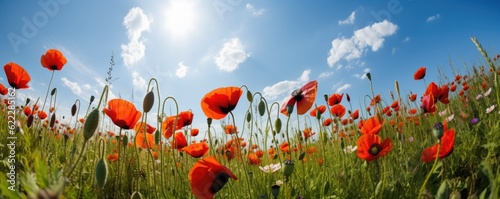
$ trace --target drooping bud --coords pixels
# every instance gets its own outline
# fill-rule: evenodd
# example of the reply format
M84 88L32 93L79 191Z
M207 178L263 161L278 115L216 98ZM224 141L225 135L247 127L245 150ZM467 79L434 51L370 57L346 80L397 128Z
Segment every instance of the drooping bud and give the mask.
M349 103L350 101L350 95L349 97L348 93L346 93L346 98Z
M433 127L433 134L436 138L440 140L443 135L444 127L442 123L441 122L437 122Z
M208 129L209 127L210 129L210 127L212 123L212 118L207 118Z
M292 105L288 105L287 104L286 109L288 116L290 116L293 112L294 106Z
M275 126L275 131L276 133L280 133L282 127L282 123L280 118L277 118L275 121L274 128Z
M306 154L307 153L303 152L299 155L299 161L302 161Z
M27 127L30 128L32 126L34 118L33 114L30 114L27 119Z
M122 140L122 143L125 148L128 144L129 140L129 139L127 135L125 135Z
M95 99L96 98L92 95L90 98L90 103L92 103Z
M97 185L98 187L103 188L105 184L106 183L108 170L106 161L102 158L97 162L95 169L95 174Z
M264 115L265 111L266 107L265 109L265 104L263 100L261 100L258 105L258 107L259 115L262 116Z
M49 125L52 129L53 128L55 124L56 116L55 112L54 112L51 117Z
M154 104L154 93L151 91L149 91L144 98L143 103L143 111L146 113L150 111Z
M294 170L294 162L290 159L288 159L284 161L283 172L284 176L287 178L292 175L292 174Z
M252 116L251 112L247 112L246 117L246 121L249 122L251 121L252 117Z
M251 103L253 100L253 95L252 94L248 89L246 95L248 101Z
M325 101L328 102L328 99L329 97L326 93L324 96Z
M94 109L88 116L85 121L83 132L85 141L86 140L90 139L94 134L98 126L99 120L99 113L98 109Z
M27 106L29 104L30 100L30 98L26 98L26 101L25 106Z
M77 107L76 103L72 105L71 111L71 115L74 116L76 115Z

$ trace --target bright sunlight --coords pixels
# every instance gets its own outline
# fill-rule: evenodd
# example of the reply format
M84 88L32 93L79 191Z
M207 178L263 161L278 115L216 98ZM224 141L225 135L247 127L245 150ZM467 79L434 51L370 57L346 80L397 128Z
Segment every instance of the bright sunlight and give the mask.
M196 20L196 13L193 1L175 0L170 2L166 11L166 27L171 34L175 37L183 37L187 34L194 29L195 24Z

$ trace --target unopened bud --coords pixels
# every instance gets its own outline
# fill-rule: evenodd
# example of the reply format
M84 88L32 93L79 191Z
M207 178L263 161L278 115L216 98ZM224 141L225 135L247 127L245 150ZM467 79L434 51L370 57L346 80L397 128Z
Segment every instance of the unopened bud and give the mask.
M444 127L442 123L441 122L437 122L433 127L433 134L436 138L440 140L443 135Z
M99 120L99 113L98 109L94 109L88 116L85 121L84 126L83 132L85 140L87 140L91 138L94 134L98 126Z
M294 162L290 159L288 159L284 161L283 172L284 176L288 178L293 173L294 169Z
M143 111L146 113L150 111L154 104L154 94L151 90L150 92L148 92L144 98L143 105Z
M108 170L106 161L102 158L97 162L95 169L95 174L96 180L98 187L103 188L105 184L106 183Z

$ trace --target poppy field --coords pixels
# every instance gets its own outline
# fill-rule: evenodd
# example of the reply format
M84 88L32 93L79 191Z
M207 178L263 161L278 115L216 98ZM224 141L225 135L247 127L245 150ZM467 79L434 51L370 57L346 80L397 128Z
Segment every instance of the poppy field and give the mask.
M423 66L411 74L401 75L426 84L425 92L402 93L396 78L393 90L388 93L379 91L372 86L372 74L366 73L371 91L365 96L366 106L354 110L352 102L363 101L351 98L348 93L317 93L318 82L313 80L292 92L282 103L268 101L258 92L252 92L251 84L243 86L233 85L213 89L200 98L201 114L175 108L173 114L167 113L166 107L178 107L182 102L171 96L160 95L157 80L150 79L142 104L136 106L125 99L108 99L109 88L105 86L100 96L89 96L89 105L76 98L69 115L59 114L57 85L48 84L46 94L36 99L26 99L23 103L16 102L16 93L29 88L30 74L22 65L12 62L3 65L7 83L0 85L0 149L0 198L482 198L500 198L500 124L499 93L500 55L489 56L475 38L471 38L484 60L482 66L464 66L466 73L440 77L440 82L425 82L426 72L432 69ZM66 58L58 49L50 49L40 58L40 64L53 75L65 69ZM192 126L195 114L197 120L207 120L207 127ZM246 110L243 116L235 118L235 109ZM157 123L149 123L152 116Z

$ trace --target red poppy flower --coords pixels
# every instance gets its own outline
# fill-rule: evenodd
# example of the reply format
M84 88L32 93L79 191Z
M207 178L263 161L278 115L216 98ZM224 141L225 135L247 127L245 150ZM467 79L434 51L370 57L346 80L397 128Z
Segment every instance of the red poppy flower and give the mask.
M332 107L330 110L332 114L332 115L336 116L340 118L344 116L346 112L346 111L345 107L341 104L337 104L333 106Z
M420 67L414 74L414 80L419 80L424 78L426 73L426 67Z
M45 54L41 56L41 63L44 68L46 68L51 71L56 70L61 70L63 67L67 62L66 58L63 55L59 50L55 49L48 49Z
M139 122L135 125L134 129L137 133L141 133L145 131L149 134L153 134L156 130L156 128L144 122Z
M357 143L357 147L358 147L356 152L358 157L367 161L372 161L378 158L378 157L387 155L392 149L393 148L393 144L390 138L386 138L382 143L382 139L377 135L373 134L364 134L358 139Z
M232 125L228 125L230 124L226 125L225 124L224 130L226 134L236 134L237 132L237 127Z
M213 90L205 95L202 99L201 103L201 107L205 115L209 118L216 119L216 120L224 118L228 113L234 110L243 92L240 87L224 87Z
M248 161L251 165L257 165L261 164L262 160L258 157L256 153L250 153L247 155Z
M193 136L197 136L199 133L199 129L197 128L192 128L190 132L190 135Z
M228 181L229 177L235 180L239 179L232 173L232 171L226 167L221 165L214 157L210 156L197 161L191 169L188 176L189 176L191 191L195 196L201 199L209 199L214 198L215 194L221 190L225 185Z
M30 75L27 72L24 68L13 62L10 62L4 66L4 70L5 72L10 86L16 89L24 89L29 88L28 83L31 79Z
M172 148L179 149L181 149L187 146L187 141L183 133L181 132L176 132L174 136L174 138L171 144L172 144Z
M190 111L182 111L184 112L180 112L178 116L179 116L178 121L178 122L181 127L187 126L192 124L193 118L194 116L192 112Z
M116 125L123 129L132 129L140 118L142 114L136 109L135 105L130 102L127 101L122 99L113 99L108 102L108 108L104 108L103 110L113 122Z
M352 113L351 112L350 117L354 120L358 119L359 117L359 110L358 109L356 110Z
M381 97L379 93L378 95L376 95L372 100L371 99L370 106L374 106L374 105L379 103L381 101Z
M149 145L149 149L153 148L155 144L155 135L151 133L152 134L148 133L144 134L144 132L137 132L136 135L136 146L147 150ZM136 127L138 126L137 124Z
M182 151L184 151L194 158L199 158L209 153L209 147L207 143L203 142L198 142L200 143L193 143L187 146L182 148Z
M31 114L32 112L30 107L29 106L25 106L24 110L23 111L26 116L32 115Z
M280 146L280 150L284 153L288 153L289 151L289 146L288 142L283 142Z
M455 131L456 130L452 129L446 130L446 126L442 137L441 138L441 147L439 153L439 159L445 158L445 157L449 156L452 152L454 147ZM430 162L436 160L437 150L439 143L437 143L431 147L427 148L425 148L422 152L421 157L421 161L426 162Z
M416 100L417 94L411 94L409 97L410 101L413 102Z
M295 106L296 103L297 105L297 112L300 116L301 115L305 113L311 108L314 103L316 97L317 89L317 81L312 81L303 86L303 87L292 92L291 96L287 97L281 107L281 113L288 116L289 114L287 110L287 107L291 107Z
M0 82L0 95L6 95L8 93L8 89L2 84Z
M323 114L326 110L326 106L322 105L320 106L319 106L310 111L310 116L315 117L316 117L318 110L320 114Z
M340 94L333 94L329 96L328 101L328 105L331 106L341 103L344 93Z
M432 113L436 111L436 108L434 100L432 95L427 95L422 98L421 110L422 109L424 113Z
M304 128L303 133L304 137L306 140L316 134L315 132L312 132L312 128L310 127L309 127L305 129Z
M38 111L37 113L38 117L42 120L47 118L48 116L46 112L42 111Z
M371 117L368 119L363 121L362 123L362 127L360 128L360 132L363 134L378 134L382 127L383 122L382 124L379 120L379 118L374 116L375 117Z
M330 125L332 121L331 118L328 118L324 120L322 124L322 126L329 126Z
M108 154L107 159L111 162L116 162L114 161L118 160L119 156L117 153L114 153L109 155Z

